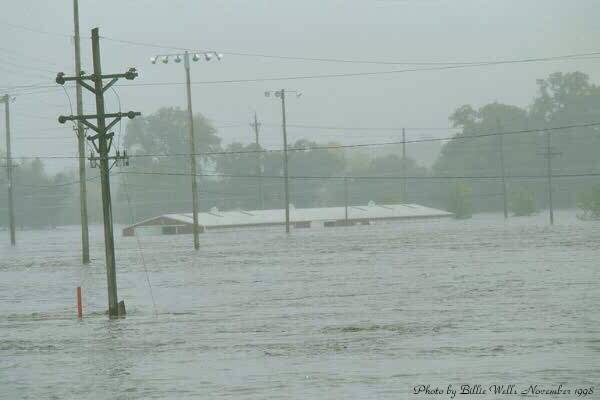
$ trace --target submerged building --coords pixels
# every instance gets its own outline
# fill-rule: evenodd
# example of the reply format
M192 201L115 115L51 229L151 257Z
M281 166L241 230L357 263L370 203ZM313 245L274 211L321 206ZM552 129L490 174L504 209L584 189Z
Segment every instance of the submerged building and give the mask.
M320 223L325 227L356 225L369 225L372 221L385 220L393 220L452 217L452 213L416 204L393 204L379 205L372 202L365 206L332 207L320 208L298 208L290 207L290 224L295 228L309 228L314 224ZM241 210L222 211L214 208L207 212L198 213L198 219L201 233L208 230L285 225L285 210L281 209L247 211ZM182 213L178 214L166 214L151 218L123 228L123 236L133 236L136 230L142 230L147 233L164 234L179 234L192 233L193 218L191 213Z

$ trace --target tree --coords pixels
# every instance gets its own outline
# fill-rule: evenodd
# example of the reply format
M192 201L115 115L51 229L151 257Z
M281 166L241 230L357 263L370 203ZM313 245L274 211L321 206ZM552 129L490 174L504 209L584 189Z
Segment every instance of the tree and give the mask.
M471 189L469 185L463 182L457 181L454 186L454 191L449 194L448 207L448 211L453 213L456 219L467 219L472 216L471 193Z
M532 215L535 211L535 206L534 193L530 191L522 190L511 192L511 196L509 204L511 210L515 216L527 216Z
M538 79L536 82L538 86L538 96L535 100L531 108L531 113L534 118L541 121L551 121L555 119L557 114L572 112L570 105L574 99L587 96L597 91L597 87L589 83L589 76L578 71L567 73L557 72L553 73L546 79Z
M600 184L596 184L590 189L584 192L581 192L578 196L578 206L583 212L583 214L579 216L582 219L600 219Z
M116 214L119 221L131 222L131 213L135 213L135 220L169 212L191 212L191 201L189 167L189 147L188 112L177 108L161 108L156 113L132 120L127 127L124 144L131 156L130 165L124 172L133 172L119 178L119 188L117 198L120 205ZM214 163L217 156L204 154L219 151L221 139L216 135L216 130L209 121L200 114L195 114L194 119L196 160L199 165L198 174L202 174L204 169L209 169ZM209 179L199 179L200 209L210 208L202 199ZM135 172L148 173L169 173L174 175L136 175ZM135 210L129 210L129 203L135 204Z

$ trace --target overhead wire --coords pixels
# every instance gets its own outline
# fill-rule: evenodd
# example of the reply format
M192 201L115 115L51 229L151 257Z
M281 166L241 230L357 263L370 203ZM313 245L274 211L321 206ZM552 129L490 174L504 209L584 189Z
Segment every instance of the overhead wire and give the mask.
M364 143L343 145L339 144L331 145L324 145L301 147L291 147L286 150L289 152L303 152L315 150L331 150L366 147L374 147L405 144L429 142L470 140L480 138L502 135L516 135L523 134L565 130L579 128L584 128L600 126L600 122L589 122L587 123L574 124L559 126L554 126L539 128L477 134L457 135L438 138L424 138L383 142L373 143ZM283 152L285 149L262 149L259 150L219 151L214 151L194 153L191 155L202 155L206 156L244 154L269 153ZM190 153L157 153L155 154L132 154L128 156L132 158L153 157L159 158L164 157L188 157ZM80 157L76 156L42 156L27 156L19 158L63 159L76 159ZM6 159L6 157L0 157L0 159Z

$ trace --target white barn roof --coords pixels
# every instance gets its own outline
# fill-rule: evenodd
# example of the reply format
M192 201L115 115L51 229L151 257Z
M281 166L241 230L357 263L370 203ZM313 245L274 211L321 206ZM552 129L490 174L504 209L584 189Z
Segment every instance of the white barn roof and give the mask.
M198 214L199 225L207 229L246 226L276 225L285 223L285 209L280 209L247 211L241 210L221 211L214 208L209 212L203 212ZM364 220L402 219L451 216L451 213L444 211L415 204L378 205L371 202L368 206L348 206L348 221ZM324 221L337 221L345 219L345 207L307 208L295 208L291 206L290 211L290 223ZM157 219L169 220L183 224L193 224L192 213L180 213L176 214L166 214L137 223L131 227L150 225Z

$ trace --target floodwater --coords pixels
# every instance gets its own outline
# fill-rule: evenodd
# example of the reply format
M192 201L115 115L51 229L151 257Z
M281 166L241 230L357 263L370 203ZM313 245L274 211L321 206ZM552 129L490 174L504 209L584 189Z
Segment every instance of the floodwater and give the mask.
M6 232L0 232L0 399L173 399L202 398L237 399L381 399L430 398L411 394L415 385L505 384L580 387L594 387L594 399L600 391L600 272L600 222L579 222L572 213L558 212L556 226L549 228L546 215L511 219L506 223L498 215L481 215L467 221L441 220L384 223L371 226L301 229L286 237L283 228L202 234L200 252L192 251L192 236L141 236L139 240L117 236L118 297L127 303L127 319L106 319L106 280L101 226L92 227L92 265L82 266L79 261L79 228L67 227L49 231L18 231L18 247L10 249ZM85 315L82 321L76 319L75 287L82 285Z

